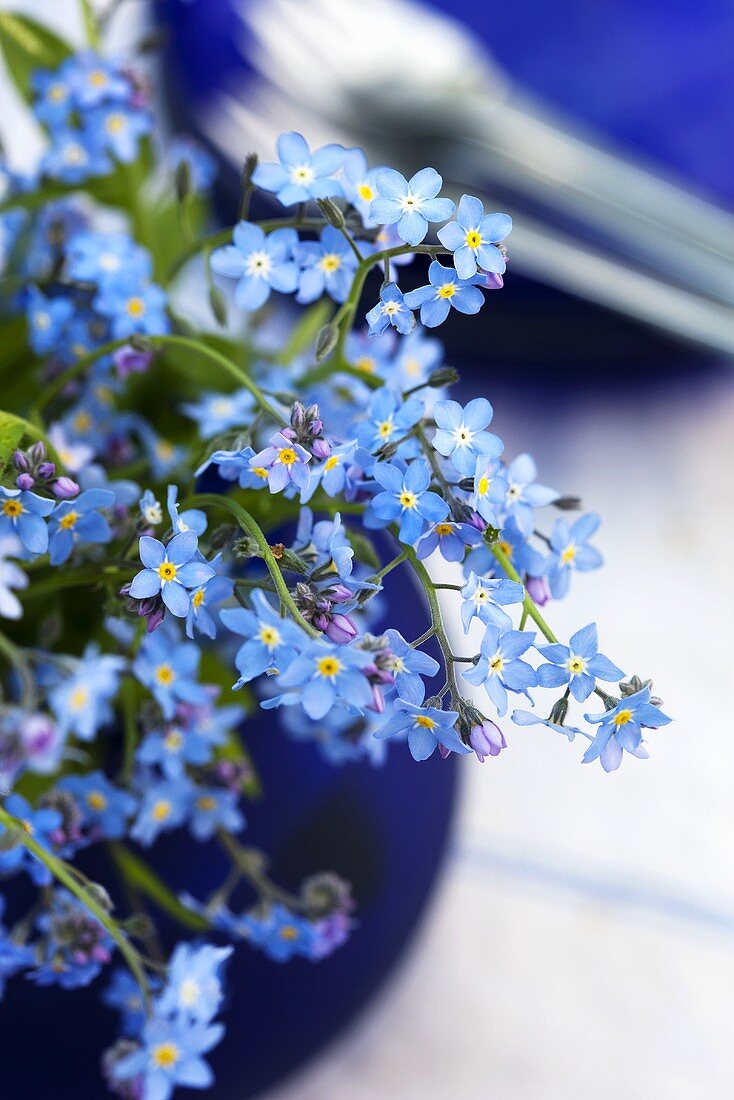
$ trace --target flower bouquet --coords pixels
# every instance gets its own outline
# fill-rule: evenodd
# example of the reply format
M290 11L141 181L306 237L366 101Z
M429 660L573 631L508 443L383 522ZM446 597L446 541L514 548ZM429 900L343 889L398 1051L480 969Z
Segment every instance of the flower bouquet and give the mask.
M406 177L390 166L369 166L363 151L332 144L313 150L295 130L277 138L277 161L245 160L235 226L214 229L209 197L216 167L205 151L186 137L160 143L146 86L131 63L103 52L100 20L82 3L89 45L79 53L34 20L0 12L0 42L9 71L46 137L45 150L31 176L5 168L1 216L4 411L0 412L0 652L3 662L0 708L0 875L28 877L37 889L31 907L0 926L0 982L16 975L69 990L97 982L103 1002L120 1013L120 1039L102 1057L106 1083L119 1097L166 1100L177 1086L207 1089L214 1079L205 1055L223 1039L224 963L235 948L263 952L274 961L327 959L357 929L350 887L337 873L317 869L294 891L271 879L266 855L247 841L246 810L259 785L248 751L248 717L263 707L279 725L333 760L380 763L386 753L496 758L514 727L538 724L586 745L583 760L613 771L626 754L647 757L642 731L668 723L649 685L601 653L594 622L559 640L545 616L577 576L603 564L593 539L600 520L575 499L537 482L533 458L506 455L484 395L460 403L448 394L458 378L432 333L454 310L471 317L502 287L511 219L465 194L455 207L433 166ZM148 850L170 830L226 852L230 869L209 897L180 896L148 863ZM425 613L405 637L392 622L382 594L384 577L399 569L421 588ZM131 912L118 912L104 886L77 867L77 854L105 845L130 888ZM166 958L140 897L148 898L188 933ZM399 276L406 264L425 272L404 294ZM266 200L276 214L256 219L249 211Z

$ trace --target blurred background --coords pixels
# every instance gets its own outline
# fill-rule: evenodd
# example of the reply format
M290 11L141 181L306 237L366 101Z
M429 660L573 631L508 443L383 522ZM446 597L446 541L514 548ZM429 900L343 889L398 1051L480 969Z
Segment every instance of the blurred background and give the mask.
M111 42L122 48L156 24L167 36L158 61L171 127L191 129L219 155L223 164L222 218L232 220L239 163L251 148L268 157L278 131L296 127L310 139L363 143L373 159L411 170L433 163L457 195L467 188L515 217L505 289L491 296L479 325L447 325L442 334L469 392L489 395L509 454L529 449L538 459L543 482L577 495L605 518L598 542L608 562L603 572L579 577L569 599L552 611L561 636L596 617L608 653L629 671L652 677L675 724L649 737L650 761L627 759L615 775L579 765L580 750L540 728L507 728L510 750L482 766L463 766L455 822L439 884L401 962L345 1033L267 1095L267 1100L393 1100L553 1100L590 1094L599 1100L730 1098L734 1062L731 1038L734 979L734 741L730 708L731 660L728 638L734 607L730 538L734 534L731 442L734 425L734 184L732 174L734 8L724 0L603 0L480 4L473 0L193 0L127 1L113 18ZM73 0L17 0L13 5L70 32L78 15ZM20 157L30 146L19 121L12 129Z

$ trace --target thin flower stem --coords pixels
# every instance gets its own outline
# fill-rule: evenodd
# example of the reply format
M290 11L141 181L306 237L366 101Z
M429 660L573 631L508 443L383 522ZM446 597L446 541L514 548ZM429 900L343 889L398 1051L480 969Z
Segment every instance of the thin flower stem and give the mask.
M461 592L464 588L460 585L448 583L434 583L433 586L435 589L440 590L454 591Z
M414 549L410 547L405 550L407 559L412 566L425 592L431 617L432 629L435 634L443 655L448 685L455 700L461 699L461 695L456 681L453 663L453 655L450 642L445 630L439 603L435 588L429 573L422 561L418 558Z
M37 699L35 679L29 662L21 649L15 646L6 635L0 632L0 652L18 675L21 687L21 698L26 709L32 712L35 708Z
M259 850L245 848L233 837L221 829L217 834L220 845L224 848L243 879L247 880L261 897L270 901L278 901L293 910L303 911L305 907L303 902L297 895L285 890L272 882L263 869L261 856Z
M132 780L138 737L137 710L135 684L133 680L126 680L121 689L120 694L123 716L123 761L121 773L121 781L127 788Z
M259 387L244 369L219 351L200 341L185 336L166 334L145 337L146 345L153 350L171 348L196 352L203 358L218 365L250 392L262 409L278 422L284 425L288 422L283 410L271 403ZM37 414L47 407L50 402L62 392L66 385L85 371L88 367L101 358L130 343L129 338L111 341L78 360L49 384L37 398L33 411Z
M19 841L45 866L55 879L68 889L103 926L115 942L139 986L147 1012L150 1010L150 993L147 978L137 950L112 918L86 888L81 884L69 865L42 847L27 830L22 822L11 815L4 808L0 806L0 822L17 833Z
M410 648L416 648L434 636L435 632L435 628L433 625L410 644Z
M376 583L405 561L407 558L407 553L404 551L394 558L381 569L370 577L369 580Z
M523 614L530 617L537 625L548 641L552 643L557 643L558 639L544 619L536 605L525 589L523 604ZM509 578L521 584L523 583L521 577L512 565L508 557L497 543L493 543L488 547Z
M213 494L200 494L192 497L185 503L185 507L210 507L219 508L229 512L235 519L243 530L256 541L274 584L282 605L301 628L313 638L320 638L322 634L303 618L292 597L276 559L261 528L249 513L240 505L226 496Z

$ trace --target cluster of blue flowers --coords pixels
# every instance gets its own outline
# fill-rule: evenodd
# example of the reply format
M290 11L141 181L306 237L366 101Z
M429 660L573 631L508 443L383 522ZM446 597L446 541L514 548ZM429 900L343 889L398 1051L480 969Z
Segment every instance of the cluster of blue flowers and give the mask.
M668 722L650 685L601 653L594 622L559 640L542 616L603 561L595 543L600 518L539 480L531 455L507 456L488 399L453 400L447 388L457 380L431 330L455 310L472 316L503 282L511 220L467 194L455 205L430 166L407 178L393 168L369 165L363 151L330 144L315 151L294 131L277 139L278 162L246 164L240 219L231 232L192 242L185 232L189 190L206 191L214 175L208 156L182 139L165 156L179 186L181 257L172 271L203 249L212 308L221 321L225 291L248 317L247 337L199 332L171 306L172 287L153 282L155 241L100 227L95 208L72 196L2 214L6 271L18 280L8 308L12 321L24 320L42 388L11 411L12 438L0 488L0 616L19 632L0 641L8 669L0 716L0 876L28 876L41 891L31 915L0 931L0 982L22 972L40 985L86 986L108 968L117 949L131 970L113 970L102 999L121 1013L121 1038L103 1058L107 1083L119 1096L166 1100L176 1087L208 1088L213 1078L205 1056L222 1038L223 967L235 944L243 940L275 961L325 959L348 939L355 925L350 887L333 872L311 875L294 894L270 880L264 853L241 842L258 782L246 746L252 708L276 712L288 737L312 742L334 765L382 761L395 744L419 761L456 754L496 759L507 747L510 727L539 725L588 742L583 758L614 771L625 754L645 757L647 732ZM139 84L127 69L87 51L33 77L34 109L51 137L39 171L70 186L110 171L114 162L143 165L139 146L153 123ZM91 845L112 841L123 857L143 861L162 835L177 831L182 841L219 846L232 866L220 888L204 901L155 886L171 912L215 941L178 944L162 977L133 943L104 889L76 869L76 855ZM383 594L393 569L413 574L427 595L425 620L397 630ZM249 196L255 186L290 210L264 226L248 219ZM426 263L425 284L403 294L396 275L413 263ZM161 371L181 370L173 403L160 385ZM296 326L283 294L310 308ZM11 197L34 188L8 174Z

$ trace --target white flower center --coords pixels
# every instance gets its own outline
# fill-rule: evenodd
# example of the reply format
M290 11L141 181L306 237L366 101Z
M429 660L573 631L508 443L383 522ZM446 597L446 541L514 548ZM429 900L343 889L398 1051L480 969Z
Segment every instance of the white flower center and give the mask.
M248 275L258 278L266 278L272 270L273 264L272 257L266 252L261 250L250 253L246 261L246 271Z

